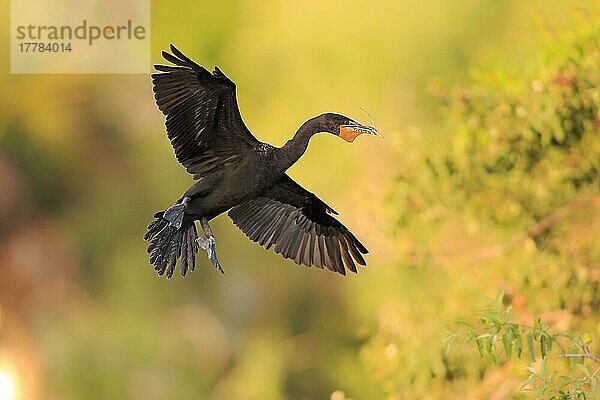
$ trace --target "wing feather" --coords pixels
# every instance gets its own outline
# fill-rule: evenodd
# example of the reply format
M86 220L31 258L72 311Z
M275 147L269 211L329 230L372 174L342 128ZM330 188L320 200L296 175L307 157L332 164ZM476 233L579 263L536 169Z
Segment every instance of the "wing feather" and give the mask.
M155 65L155 69L159 72L152 75L153 87L156 103L159 109L166 117L167 135L173 147L178 160L195 179L203 178L209 174L239 161L245 153L261 143L250 132L243 122L237 102L235 84L216 66L213 73L191 60L171 44L171 53L162 51L163 59L175 65Z
M336 213L333 209L295 182L285 174L275 186L258 197L247 201L231 209L228 214L235 224L251 239L267 249L274 247L274 251L286 258L292 259L295 263L324 268L345 275L347 270L357 273L356 263L366 265L363 254L368 254L367 250L347 228L331 215Z

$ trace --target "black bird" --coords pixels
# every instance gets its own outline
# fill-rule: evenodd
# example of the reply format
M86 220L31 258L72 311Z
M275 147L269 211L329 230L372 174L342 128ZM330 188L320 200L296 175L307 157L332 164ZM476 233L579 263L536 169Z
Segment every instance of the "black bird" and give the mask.
M144 237L149 243L150 260L158 274L172 277L179 258L182 276L195 267L195 255L199 246L206 251L209 259L217 270L224 273L216 257L214 236L208 221L226 211L235 224L251 239L267 249L273 246L275 252L300 264L325 268L345 275L347 268L357 273L356 264L367 265L362 255L369 252L348 229L331 215L338 213L293 180L284 172L304 154L312 135L321 132L329 132L351 143L358 135L365 133L379 135L375 127L363 125L345 116L332 113L322 114L306 121L283 147L277 148L256 139L244 124L237 104L235 84L217 66L212 73L191 60L171 44L171 54L163 50L162 57L174 65L154 65L158 72L152 75L154 93L157 106L166 117L166 130L177 159L198 182L186 191L176 204L164 211L157 212ZM198 237L195 224L198 219L206 236Z

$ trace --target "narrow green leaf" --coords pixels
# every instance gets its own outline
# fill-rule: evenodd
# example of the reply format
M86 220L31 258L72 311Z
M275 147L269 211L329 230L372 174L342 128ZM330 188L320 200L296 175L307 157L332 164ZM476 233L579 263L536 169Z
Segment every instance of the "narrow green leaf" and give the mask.
M505 328L508 333L510 333L512 339L513 338L516 336L515 333L515 327L513 323L507 323Z
M547 338L545 334L542 334L540 340L540 346L541 356L544 361L545 361L547 353Z
M530 373L532 375L536 375L537 373L534 368L530 367L526 367L526 371Z
M488 336L485 341L486 347L486 351L487 349L488 354L492 355L493 345L492 341L492 337L490 336Z
M503 304L504 295L504 291L501 291L497 299L497 303L500 308Z
M576 367L582 371L587 378L590 378L591 375L589 370L584 364L580 363L575 365L577 366Z
M515 347L515 351L517 355L518 358L520 358L522 353L522 346L523 348L522 338L520 334L518 334L517 336L516 334Z
M470 324L463 320L456 320L455 323L461 325L465 326L466 328L471 329L471 328Z
M541 331L541 319L538 317L536 317L533 328L533 334L534 338L538 338Z
M496 332L499 332L501 328L501 324L499 320L498 319L494 317L491 321L493 324Z
M542 375L546 375L547 373L547 358L543 358L541 365L540 374Z
M479 353L482 358L483 356L483 339L479 337L477 339L476 337L476 342Z
M528 333L526 337L527 346L531 360L534 362L536 361L535 353L534 350L533 337L532 333Z
M505 320L509 320L512 314L512 306L510 305L506 307L505 314Z
M512 336L509 332L505 332L503 336L503 345L506 356L509 360L511 358L512 348Z

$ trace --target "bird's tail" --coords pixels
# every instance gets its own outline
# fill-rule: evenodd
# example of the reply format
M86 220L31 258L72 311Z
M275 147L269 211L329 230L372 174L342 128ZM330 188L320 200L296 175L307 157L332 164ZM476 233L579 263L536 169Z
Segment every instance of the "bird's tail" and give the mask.
M195 266L195 255L199 247L196 241L197 237L197 233L194 221L183 216L183 209L180 214L171 208L171 209L164 211L157 212L154 216L154 220L149 224L144 239L148 241L149 245L147 250L150 255L150 261L154 266L155 271L161 276L166 272L166 277L171 278L174 272L177 261L180 257L181 275L185 276L188 270L193 271ZM174 211L177 215L175 217L172 215Z

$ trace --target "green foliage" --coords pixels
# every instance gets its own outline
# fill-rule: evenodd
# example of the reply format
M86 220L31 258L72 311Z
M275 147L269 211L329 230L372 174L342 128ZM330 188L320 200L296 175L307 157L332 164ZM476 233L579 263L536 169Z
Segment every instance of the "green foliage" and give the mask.
M449 346L455 342L474 343L481 357L489 357L495 364L510 362L513 357L518 358L527 357L531 364L526 369L530 375L521 386L522 390L532 391L536 399L600 399L600 391L597 386L597 380L600 373L600 358L589 353L591 342L588 334L575 337L562 332L554 332L550 326L543 323L537 316L532 326L521 324L513 317L512 307L503 303L504 294L502 294L494 301L488 298L488 306L483 309L474 326L464 321L456 322L459 329L451 334L447 340ZM566 363L568 367L560 366L567 373L549 372L549 364L555 364L560 362ZM589 359L594 364L592 373L584 362ZM539 371L534 368L538 356L541 360Z
M486 73L477 70L473 73L476 83L471 87L455 89L443 97L447 117L454 133L447 144L425 160L424 172L444 189L436 195L426 183L411 195L419 197L412 200L416 204L434 201L441 205L451 205L453 201L463 201L482 216L501 226L510 226L526 223L532 224L577 195L597 192L600 175L600 142L597 137L600 126L600 72L597 67L600 62L600 37L597 22L589 21L576 30L555 39L550 45L542 65L535 72L519 76L509 76L505 71ZM415 211L409 207L405 213Z
M600 261L599 215L600 193L600 31L597 19L588 18L578 21L575 29L553 34L539 62L530 62L524 70L473 71L471 85L446 91L433 86L433 91L443 106L447 133L432 139L422 137L419 132L409 132L401 144L400 167L390 202L397 213L397 241L402 244L402 263L428 277L429 296L414 303L414 313L408 313L394 300L364 350L363 355L390 398L418 397L427 390L429 398L447 398L448 393L460 393L463 397L486 398L501 396L512 398L597 398L596 375L591 356L561 358L561 354L584 354L588 345L572 332L600 333L600 277L597 272ZM463 335L482 357L475 357L469 352L438 353L434 324L418 316L429 315L430 303L435 303L439 314L455 320L477 320L475 325L463 324ZM500 292L507 294L479 315L470 299ZM386 348L392 344L399 349L396 364L385 359ZM406 149L424 149L420 157L406 157ZM521 382L526 381L528 392L520 391ZM405 273L404 279L414 279L414 273Z

